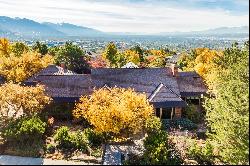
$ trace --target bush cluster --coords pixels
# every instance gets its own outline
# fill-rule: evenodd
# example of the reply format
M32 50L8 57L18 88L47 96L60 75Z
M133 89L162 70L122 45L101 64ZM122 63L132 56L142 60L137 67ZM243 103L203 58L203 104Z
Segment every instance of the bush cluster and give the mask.
M214 152L214 148L210 142L208 141L207 140L203 146L197 144L196 140L191 140L190 139L189 144L187 151L187 156L192 159L196 161L200 164L211 165L215 163L216 157L213 152Z
M23 117L11 122L3 129L2 134L3 137L7 142L16 144L21 145L30 145L35 144L41 142L46 129L46 123L37 117L27 118L28 117Z
M159 131L152 133L144 140L144 144L145 150L144 154L145 164L156 165L178 165L182 163L180 156L169 143L168 140L168 135L166 131L160 130Z
M152 117L147 119L145 125L145 129L147 133L150 133L161 130L162 128L162 123L160 119L161 118L155 117L157 116L152 116Z
M201 122L203 119L204 118L202 113L198 111L197 110L196 106L192 104L189 104L187 108L185 110L185 114L186 118L190 119L193 123L197 123L196 124Z
M96 132L93 130L89 128L88 128L84 130L83 133L86 138L87 138L88 142L88 143L91 147L95 147L99 146L103 143L107 141L106 140L110 139L110 136L108 134L104 133L100 133Z
M60 148L69 149L77 149L82 151L83 152L87 152L89 148L94 147L96 147L100 145L105 141L106 137L102 134L94 132L93 130L88 128L83 131L77 130L79 131L74 132L70 132L69 128L65 126L58 128L54 136L56 142L57 141Z
M67 149L78 149L85 152L87 151L87 141L85 137L80 131L74 132L70 132L69 128L65 126L61 127L60 127L56 132L54 136L56 142L57 141L59 145L59 147Z

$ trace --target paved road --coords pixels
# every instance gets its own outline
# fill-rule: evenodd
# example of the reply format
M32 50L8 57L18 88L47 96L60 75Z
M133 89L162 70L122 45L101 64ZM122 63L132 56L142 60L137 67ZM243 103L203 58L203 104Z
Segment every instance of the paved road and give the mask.
M38 158L24 157L12 156L4 155L0 155L0 165L94 165L92 164L93 163L89 164L85 162L77 162L62 160L56 160L48 159Z
M117 149L119 149L118 147L120 146L110 145L109 144L105 145L106 147L104 157L104 161L103 165L122 165L121 160L121 152Z

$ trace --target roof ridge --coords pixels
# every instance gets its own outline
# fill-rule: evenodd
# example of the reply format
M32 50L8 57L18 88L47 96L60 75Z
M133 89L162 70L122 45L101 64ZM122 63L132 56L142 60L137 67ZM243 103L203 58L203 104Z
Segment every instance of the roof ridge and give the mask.
M164 84L164 86L168 89L179 98L182 99L179 97L181 96L176 93L170 88Z
M150 98L148 98L150 102L156 95L164 85L163 83L160 83L157 87L152 93L149 97Z
M161 82L149 97L150 98L148 98L150 102L157 94L161 89L163 87L167 88L170 92L177 96L177 98L181 99L182 100L178 94L176 93L170 88L163 83Z

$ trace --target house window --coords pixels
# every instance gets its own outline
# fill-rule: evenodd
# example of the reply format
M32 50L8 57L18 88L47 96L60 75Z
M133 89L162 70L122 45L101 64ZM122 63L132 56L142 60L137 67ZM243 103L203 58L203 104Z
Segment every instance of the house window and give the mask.
M156 116L160 118L161 119L170 119L174 117L174 110L173 112L174 109L170 107L168 108L156 108Z
M161 113L159 112L161 112L160 109L161 108L156 108L156 116L160 118L161 114L160 116Z
M171 119L172 108L162 108L162 119ZM172 114L172 116L173 116L173 115Z
M186 102L187 100L187 103L195 104L193 105L199 105L200 104L200 100L196 98L187 98Z

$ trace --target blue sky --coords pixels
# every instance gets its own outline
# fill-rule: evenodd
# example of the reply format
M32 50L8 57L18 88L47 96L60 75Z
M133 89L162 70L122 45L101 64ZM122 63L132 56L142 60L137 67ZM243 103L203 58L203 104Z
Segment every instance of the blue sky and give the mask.
M0 0L0 15L4 16L25 18L32 19L39 22L43 22L47 21L57 23L66 22L89 27L108 32L130 32L151 33L180 31L188 31L203 30L225 26L229 27L249 25L249 4L248 0L10 0Z

